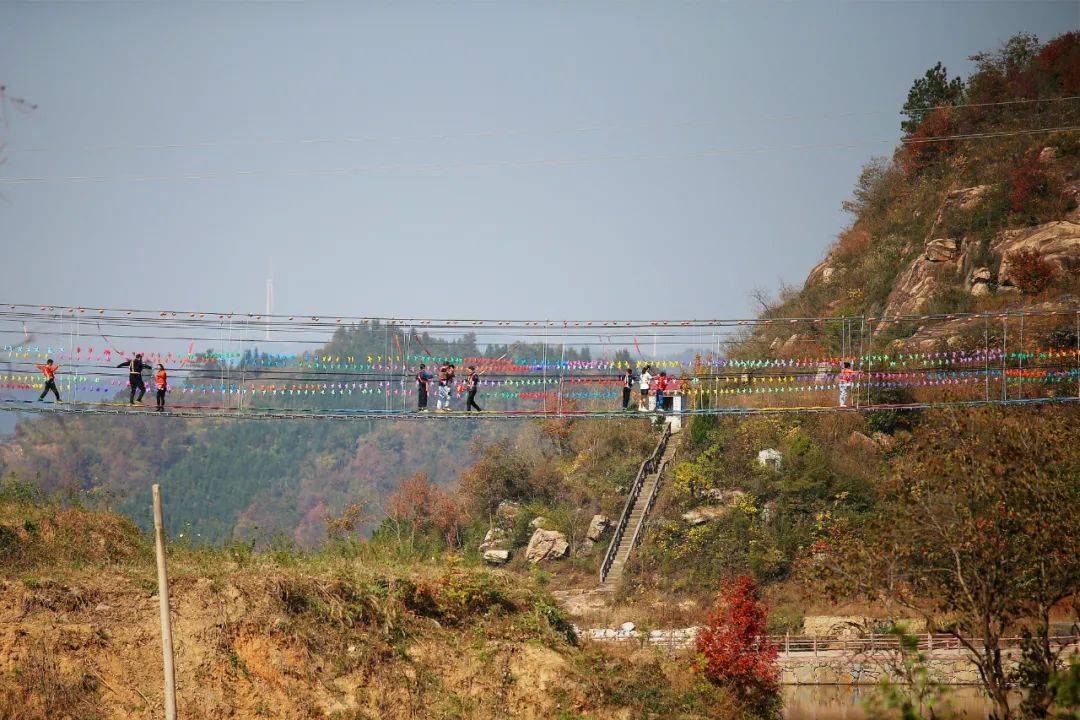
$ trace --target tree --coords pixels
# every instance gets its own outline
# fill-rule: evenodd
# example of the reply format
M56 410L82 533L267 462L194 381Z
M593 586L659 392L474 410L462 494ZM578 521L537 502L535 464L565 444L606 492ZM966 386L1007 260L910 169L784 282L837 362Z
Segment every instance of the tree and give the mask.
M924 76L915 80L909 92L901 113L907 119L901 122L901 128L907 135L912 135L930 112L935 107L958 104L963 100L964 84L960 77L949 80L946 68L939 61L934 67L927 70Z
M722 586L717 605L710 614L706 625L697 636L696 649L700 657L698 667L711 682L725 687L734 693L739 700L750 704L761 710L775 708L780 670L775 662L779 649L769 641L766 629L767 607L760 599L759 587L753 577L747 574L728 581Z
M1006 666L1001 638L1025 629L1044 650L1047 667L1059 661L1049 642L1049 612L1080 591L1080 482L1080 455L1076 451L1080 437L1071 410L1046 408L1034 411L987 409L930 413L916 431L910 450L894 463L892 474L879 487L880 512L857 533L828 528L815 546L815 562L837 589L856 589L878 601L898 605L925 618L929 627L951 633L969 652L993 705L996 720L1007 720L1015 715L1013 689L1032 689Z

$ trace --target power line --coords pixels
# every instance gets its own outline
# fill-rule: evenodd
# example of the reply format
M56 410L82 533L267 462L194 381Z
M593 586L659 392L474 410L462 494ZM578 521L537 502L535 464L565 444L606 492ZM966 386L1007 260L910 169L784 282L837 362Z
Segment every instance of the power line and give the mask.
M490 169L524 167L551 167L638 161L661 161L707 159L731 155L826 150L854 149L870 145L896 143L893 138L842 143L732 148L717 148L685 153L638 153L516 160L509 159L440 163L400 164L374 164L340 168L283 170L266 168L258 169L196 172L173 174L84 175L0 177L0 185L30 185L78 183L135 182L153 182L175 180L222 180L258 177L270 178L351 176L376 172L409 171L433 171L467 169ZM1075 131L1080 130L1080 126L1053 127L984 133L961 134L931 138L909 138L900 140L900 144L921 144Z
M517 128L480 130L456 132L447 131L408 135L331 136L296 138L237 138L221 140L163 143L113 143L79 146L38 146L5 148L8 154L26 153L195 150L229 147L294 145L309 146L319 145L380 143L404 141L431 141L536 135L584 134L619 131L716 126L725 121L718 118L705 118L694 120L604 124L582 124L557 128ZM850 117L878 116L896 111L870 110L796 114L792 115L766 115L749 119L755 122L791 122L818 119L828 120ZM1059 97L933 106L925 108L925 112L942 109L948 110L1068 102L1080 100L1080 96Z

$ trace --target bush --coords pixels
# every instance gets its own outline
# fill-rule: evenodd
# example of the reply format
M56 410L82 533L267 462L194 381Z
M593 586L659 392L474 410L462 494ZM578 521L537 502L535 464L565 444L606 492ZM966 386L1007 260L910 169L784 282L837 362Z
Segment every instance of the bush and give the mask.
M1028 155L1013 165L1010 171L1007 183L1009 204L1011 211L1019 213L1029 210L1034 201L1038 198L1045 197L1049 191L1049 178L1043 164L1035 157Z
M709 680L730 690L737 698L758 708L774 708L777 700L779 669L776 663L778 649L767 640L767 608L759 598L759 587L750 575L742 575L726 583L722 588L717 606L710 614L706 625L699 633L695 646L700 655L699 668Z
M1032 250L1023 250L1009 255L1009 277L1022 292L1034 295L1040 293L1050 286L1055 279L1056 273L1054 265L1045 259L1038 253Z

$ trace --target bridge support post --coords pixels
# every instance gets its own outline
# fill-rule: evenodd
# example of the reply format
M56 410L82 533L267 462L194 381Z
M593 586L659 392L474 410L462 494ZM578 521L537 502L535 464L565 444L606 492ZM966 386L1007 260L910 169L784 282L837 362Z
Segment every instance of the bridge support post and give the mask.
M932 658L933 650L933 639L932 632L928 631L927 636L927 649L928 647L927 656Z

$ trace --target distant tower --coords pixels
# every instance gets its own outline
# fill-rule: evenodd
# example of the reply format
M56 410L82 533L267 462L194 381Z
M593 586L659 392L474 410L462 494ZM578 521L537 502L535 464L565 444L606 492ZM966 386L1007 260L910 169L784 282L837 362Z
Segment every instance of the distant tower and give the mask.
M272 278L266 278L266 296L265 301L266 307L265 314L266 318L265 335L266 342L270 340L270 330L271 320L270 316L273 311L273 305L274 295L273 282Z

